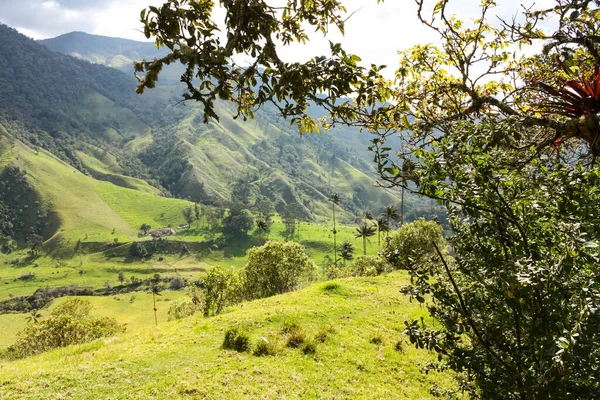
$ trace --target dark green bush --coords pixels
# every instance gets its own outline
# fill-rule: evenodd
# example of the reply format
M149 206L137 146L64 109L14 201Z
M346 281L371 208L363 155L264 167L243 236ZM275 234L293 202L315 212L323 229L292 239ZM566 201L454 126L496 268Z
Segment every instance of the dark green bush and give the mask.
M231 349L240 352L245 352L250 350L250 338L248 333L243 329L239 327L234 327L229 329L225 332L224 341L222 347L225 349Z

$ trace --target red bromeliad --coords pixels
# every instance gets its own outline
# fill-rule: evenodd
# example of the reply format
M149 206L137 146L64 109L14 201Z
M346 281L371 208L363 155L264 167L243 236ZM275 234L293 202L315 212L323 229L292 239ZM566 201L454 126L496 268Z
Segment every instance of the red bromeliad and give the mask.
M562 87L558 89L541 82L537 83L547 94L551 96L552 100L544 103L543 106L548 112L561 115L572 118L578 118L585 115L600 113L600 67L596 65L590 81L583 77L581 83L576 80L570 80L564 83Z

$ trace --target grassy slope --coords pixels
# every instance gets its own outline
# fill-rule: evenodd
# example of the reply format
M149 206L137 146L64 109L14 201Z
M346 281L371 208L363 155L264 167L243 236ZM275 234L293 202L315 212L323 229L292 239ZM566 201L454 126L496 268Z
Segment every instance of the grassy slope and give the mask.
M433 382L446 387L450 381L448 375L432 373L425 376L420 374L418 364L431 359L433 355L404 343L402 351L395 351L395 344L401 339L402 320L424 317L429 324L425 310L400 295L397 288L408 281L406 274L402 272L375 278L356 278L337 281L337 285L318 283L298 292L247 303L226 314L207 319L199 316L161 325L158 330L144 329L132 330L123 336L59 350L21 361L0 363L0 398L22 399L155 398L376 398L422 399L432 398L428 389ZM327 327L332 327L334 331L323 344L319 344L315 355L304 355L300 350L284 349L277 356L261 357L221 349L224 331L237 323L248 327L253 343L265 336L272 340L280 340L283 321L297 321L310 336ZM376 336L382 340L380 344L371 343ZM151 310L147 310L147 317L152 319Z

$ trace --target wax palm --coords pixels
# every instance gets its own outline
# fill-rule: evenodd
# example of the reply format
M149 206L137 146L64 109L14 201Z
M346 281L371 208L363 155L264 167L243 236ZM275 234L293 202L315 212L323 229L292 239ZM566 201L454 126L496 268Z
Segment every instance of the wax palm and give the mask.
M380 251L380 244L381 232L388 232L389 230L389 225L386 216L382 215L377 218L376 222L378 239L378 251Z
M353 259L354 247L350 242L346 241L344 241L344 242L339 248L340 257L344 260L344 266L345 264L347 263L345 262Z
M29 322L38 323L40 317L41 319L42 315L38 310L35 309L30 311L30 315L25 319Z
M155 319L155 323L157 327L158 324L157 319L157 317L156 296L161 296L161 292L160 294L162 288L159 286L157 282L153 282L148 291L148 294L152 294L153 298L153 307Z
M356 229L355 233L355 237L357 238L361 238L362 236L363 241L363 245L364 255L366 255L366 248L367 238L375 235L376 231L376 227L375 226L371 224L361 223Z
M396 206L392 205L388 205L385 209L385 214L388 227L388 231L390 230L391 226L391 221L397 221L400 219L400 215Z
M333 193L331 196L332 207L333 223L333 227L334 249L334 264L337 265L337 249L336 236L337 232L336 228L335 211L335 206L337 205L339 206L340 201L340 197L338 193Z

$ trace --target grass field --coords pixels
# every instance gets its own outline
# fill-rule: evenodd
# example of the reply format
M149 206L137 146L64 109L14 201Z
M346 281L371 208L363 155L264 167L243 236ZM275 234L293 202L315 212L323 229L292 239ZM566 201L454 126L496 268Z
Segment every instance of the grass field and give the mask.
M0 398L23 399L72 399L225 398L229 399L248 398L368 398L423 399L436 398L428 391L433 383L445 388L451 384L450 375L435 373L423 375L418 371L421 364L434 359L432 354L409 346L401 333L404 320L424 318L425 323L432 324L425 310L398 293L398 288L409 280L405 272L399 272L374 278L354 278L312 285L300 291L243 304L224 314L206 319L198 315L178 321L160 324L158 329L147 327L131 328L123 335L85 345L70 347L15 362L0 362ZM264 338L280 345L276 355L263 357L222 349L224 331L233 326L243 326L248 331L253 344ZM317 333L328 332L325 342L317 344L315 354L305 354L299 349L287 348L282 330L285 321L297 323L309 338L314 338ZM125 303L110 298L98 299L100 310L124 307ZM146 310L145 315L151 319L153 315Z

